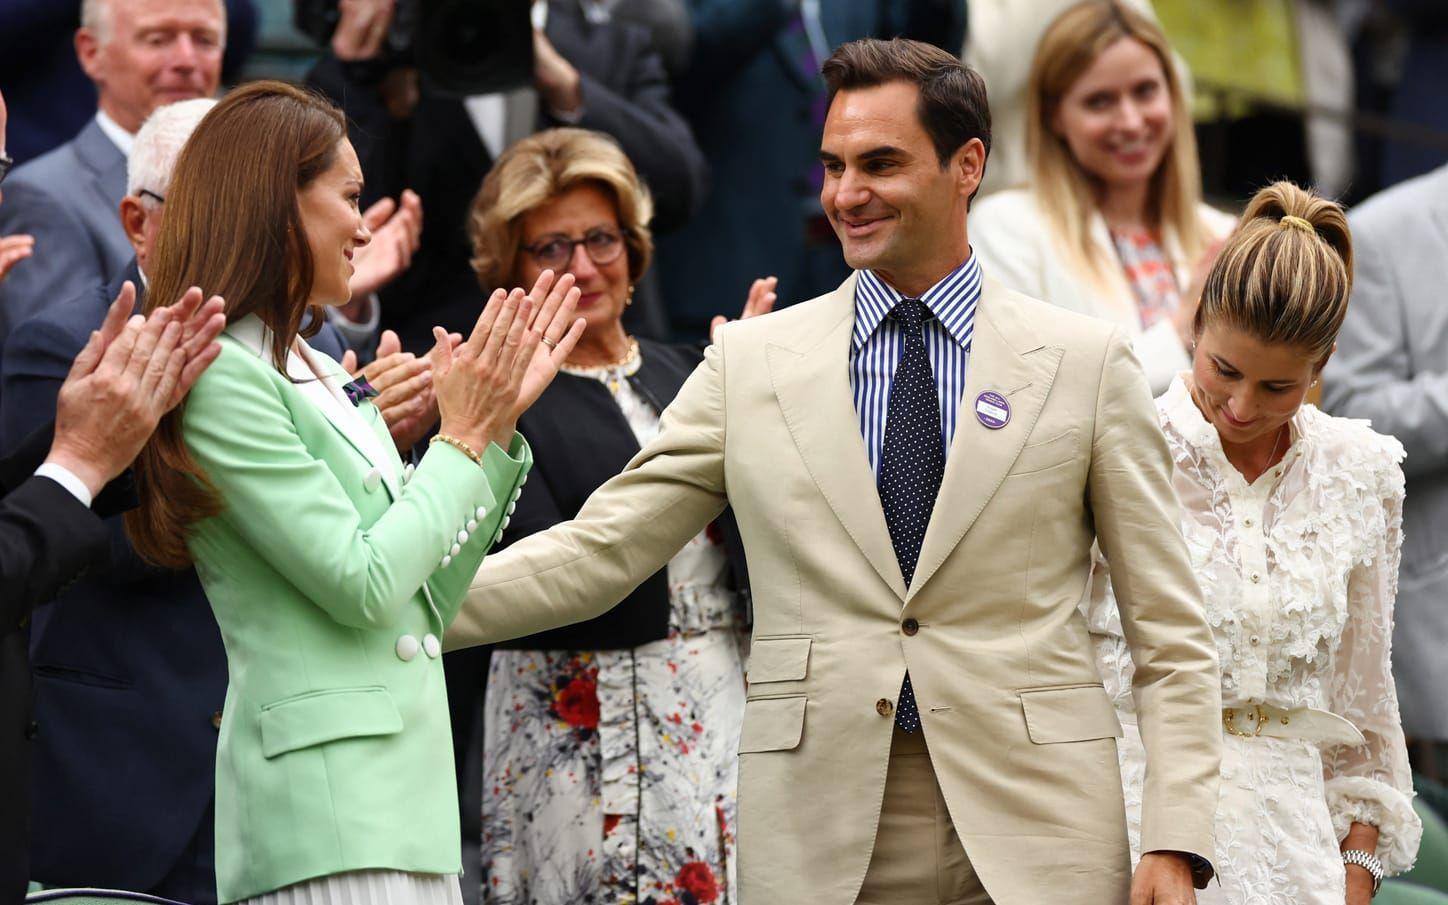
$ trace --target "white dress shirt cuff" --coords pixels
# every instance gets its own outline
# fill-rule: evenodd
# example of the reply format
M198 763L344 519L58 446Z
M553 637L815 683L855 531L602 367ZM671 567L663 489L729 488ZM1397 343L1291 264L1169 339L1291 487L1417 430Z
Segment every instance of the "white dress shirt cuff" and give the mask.
M90 508L93 500L91 492L85 483L70 470L60 465L53 463L44 463L33 473L37 477L47 478L57 483L79 501L85 508Z

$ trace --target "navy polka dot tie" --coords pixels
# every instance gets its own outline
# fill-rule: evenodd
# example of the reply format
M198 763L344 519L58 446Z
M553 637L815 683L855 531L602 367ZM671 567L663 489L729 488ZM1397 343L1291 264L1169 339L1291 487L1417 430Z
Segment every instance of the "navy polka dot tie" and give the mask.
M915 299L901 299L889 315L898 324L904 339L900 358L890 386L886 425L878 472L878 488L891 540L907 587L911 583L934 504L942 482L945 460L938 392L924 344L923 325L930 315L923 302ZM900 692L895 723L907 733L919 730L919 715L908 671Z

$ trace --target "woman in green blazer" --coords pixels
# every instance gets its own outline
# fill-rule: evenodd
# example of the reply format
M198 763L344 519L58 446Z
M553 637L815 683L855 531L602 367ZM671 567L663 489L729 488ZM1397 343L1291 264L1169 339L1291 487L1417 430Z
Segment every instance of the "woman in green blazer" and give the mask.
M532 292L494 293L467 341L441 333L430 357L441 420L440 433L416 467L401 463L378 411L337 363L311 350L297 332L307 306L344 304L353 251L370 240L358 209L362 175L339 112L325 100L279 83L260 82L234 91L203 119L180 156L170 188L148 299L169 298L167 287L199 285L225 298L228 324L217 361L153 438L136 466L143 506L128 525L139 551L173 567L194 561L222 631L229 663L229 686L220 729L216 798L217 876L220 902L459 903L460 839L440 640L485 552L500 534L531 465L531 453L515 427L517 417L548 383L583 328L570 320L577 297L570 277L541 279Z

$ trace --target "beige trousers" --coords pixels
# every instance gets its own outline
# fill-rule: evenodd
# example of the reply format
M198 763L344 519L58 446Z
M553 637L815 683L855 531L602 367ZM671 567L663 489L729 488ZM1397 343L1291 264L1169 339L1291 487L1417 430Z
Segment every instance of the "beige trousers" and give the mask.
M993 905L973 869L956 833L934 773L923 731L907 734L896 727L893 738L881 816L874 849L856 905Z

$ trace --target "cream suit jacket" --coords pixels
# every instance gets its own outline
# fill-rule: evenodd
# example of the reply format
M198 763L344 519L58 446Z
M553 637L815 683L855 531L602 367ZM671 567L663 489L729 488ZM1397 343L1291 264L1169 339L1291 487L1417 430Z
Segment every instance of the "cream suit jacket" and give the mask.
M1115 741L1121 730L1095 667L1086 624L1078 611L1096 539L1109 558L1136 667L1135 692L1148 759L1142 850L1177 850L1210 856L1217 791L1221 714L1215 649L1181 534L1167 451L1145 380L1119 328L1026 298L987 280L978 307L964 404L911 588L903 583L862 439L847 374L854 310L854 276L832 293L777 313L727 325L665 414L659 437L591 498L575 518L486 559L445 642L454 648L523 635L598 615L659 568L729 503L743 533L753 589L754 620L739 768L739 878L742 902L852 905L870 861L882 803L896 698L908 666L937 778L968 857L997 905L1126 903L1130 865ZM1011 417L1004 429L989 430L975 416L973 400L988 389L1007 397Z

